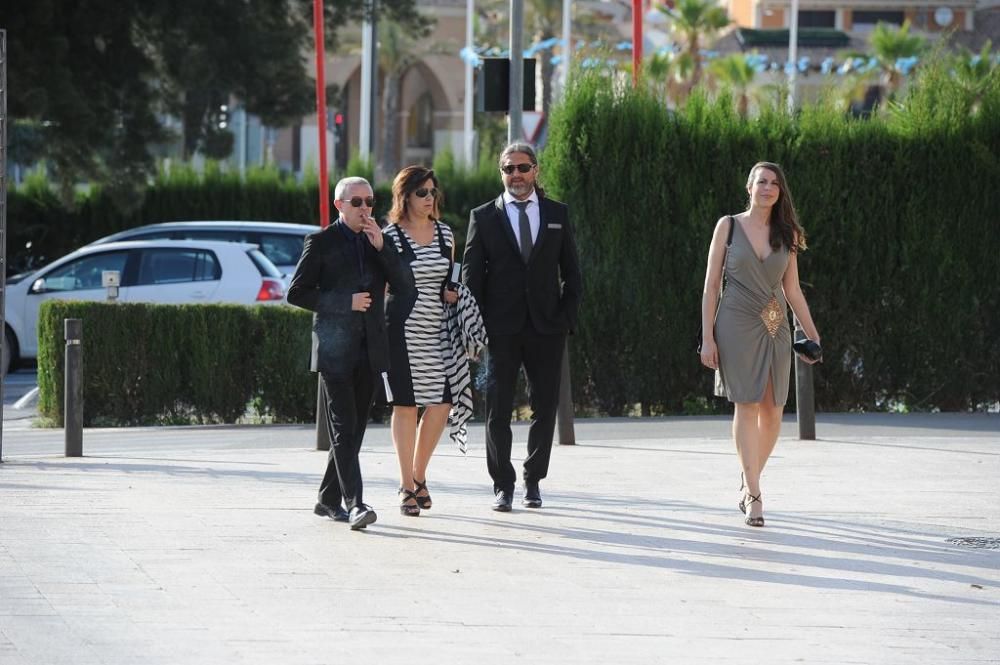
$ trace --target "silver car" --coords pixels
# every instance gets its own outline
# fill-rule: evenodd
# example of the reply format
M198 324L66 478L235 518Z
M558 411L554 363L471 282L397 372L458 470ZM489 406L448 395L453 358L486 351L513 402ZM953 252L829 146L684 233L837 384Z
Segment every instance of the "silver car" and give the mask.
M125 230L94 241L91 245L128 240L180 239L195 240L216 240L256 244L261 251L284 275L286 286L301 255L305 236L319 229L316 225L266 221L181 221L150 224Z
M254 245L221 241L144 240L88 245L8 285L6 290L5 311L6 324L1 371L3 375L20 360L36 358L38 349L37 330L39 308L42 302L52 299L98 301L107 299L107 290L102 284L103 272L118 271L120 279L118 302L189 303L283 304L284 288L281 272Z

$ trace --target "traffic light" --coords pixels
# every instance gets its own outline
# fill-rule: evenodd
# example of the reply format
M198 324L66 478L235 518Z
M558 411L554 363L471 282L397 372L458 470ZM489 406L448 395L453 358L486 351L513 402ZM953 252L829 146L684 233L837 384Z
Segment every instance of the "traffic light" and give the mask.
M486 112L501 111L505 112L509 111L510 62L509 58L482 58L482 67L477 73L476 100L477 111ZM523 58L523 110L535 110L535 58Z
M344 119L344 114L339 112L334 114L334 126L333 128L335 139L339 142L343 140L344 126L345 128Z
M227 128L229 119L229 109L227 104L222 104L219 108L218 118L217 123L219 129L223 130Z

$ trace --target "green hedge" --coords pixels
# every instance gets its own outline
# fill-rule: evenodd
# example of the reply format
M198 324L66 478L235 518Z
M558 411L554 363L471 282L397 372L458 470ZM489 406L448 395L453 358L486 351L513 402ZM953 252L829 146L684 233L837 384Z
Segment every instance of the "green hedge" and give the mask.
M61 425L63 413L64 318L80 318L83 322L84 425L93 426L235 422L247 413L274 422L303 422L314 418L316 379L309 369L311 314L292 307L216 305L165 305L88 302L48 301L42 305L39 320L39 355L38 360L39 414Z
M927 68L902 103L868 121L852 119L829 108L807 108L795 117L772 111L747 120L737 116L728 97L712 102L696 96L679 112L668 111L648 91L615 84L597 73L578 77L552 118L549 142L541 158L547 185L555 196L569 202L576 224L586 287L577 335L572 339L575 399L581 404L609 414L628 413L638 404L645 413L717 410L727 405L709 399L711 375L701 367L694 351L708 244L717 218L745 209L747 169L758 160L776 161L784 165L811 247L799 258L801 281L823 339L826 360L816 371L817 407L824 410L985 409L1000 401L1000 225L1000 67L973 97L942 66Z

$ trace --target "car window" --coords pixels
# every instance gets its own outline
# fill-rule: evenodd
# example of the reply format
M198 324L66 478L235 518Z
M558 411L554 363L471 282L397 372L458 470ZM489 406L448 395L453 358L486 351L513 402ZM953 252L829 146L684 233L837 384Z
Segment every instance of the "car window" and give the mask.
M213 253L208 250L155 248L142 250L137 285L164 284L197 281L217 280L221 278L221 266Z
M127 240L154 240L171 239L176 237L176 233L168 230L157 230L128 236Z
M257 249L251 249L246 252L253 263L258 270L261 276L265 276L279 278L283 277L281 271Z
M185 230L181 229L175 237L183 239L204 240L215 240L233 242L248 242L247 232L238 230L196 230Z
M259 246L262 252L276 265L292 265L297 263L302 253L304 242L304 236L295 234L277 234L261 233Z
M127 258L127 251L114 251L84 256L61 266L49 272L43 276L45 281L45 291L68 291L103 288L102 283L102 272L107 271L116 271L123 272Z

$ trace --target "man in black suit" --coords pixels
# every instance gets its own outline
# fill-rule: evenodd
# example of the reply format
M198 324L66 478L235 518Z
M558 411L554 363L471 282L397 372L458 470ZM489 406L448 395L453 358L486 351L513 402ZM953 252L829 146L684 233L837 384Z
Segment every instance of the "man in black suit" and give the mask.
M499 198L472 210L463 262L463 279L479 303L489 338L487 368L488 373L486 403L488 468L494 484L494 511L510 512L516 477L511 461L512 432L510 426L518 369L524 367L532 412L523 477L525 489L522 505L536 509L542 505L539 483L547 474L557 411L562 359L567 334L574 329L582 290L582 283L573 229L566 204L544 197L544 191L537 183L538 165L535 153L529 144L515 143L505 148L500 157L500 169L505 191Z
M412 273L402 262L391 238L384 236L371 214L374 203L373 189L364 178L345 178L336 184L334 205L340 213L337 222L306 237L302 254L288 289L287 302L315 313L313 325L313 370L321 373L328 406L328 426L332 443L327 466L314 512L340 521L348 521L352 530L362 529L377 520L375 510L363 503L362 480L358 458L379 373L388 370L388 352L385 328L384 297L386 281L398 292L404 294L415 289ZM349 512L345 519L339 504L342 496Z

